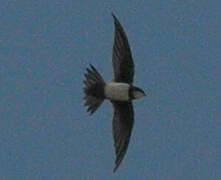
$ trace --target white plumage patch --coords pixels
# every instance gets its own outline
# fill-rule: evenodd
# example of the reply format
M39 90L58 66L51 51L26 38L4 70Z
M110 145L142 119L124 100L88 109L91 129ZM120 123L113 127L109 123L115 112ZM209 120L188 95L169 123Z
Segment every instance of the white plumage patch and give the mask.
M128 101L129 99L129 86L130 88L129 84L125 83L122 83L112 82L107 84L106 83L105 90L105 94L106 98L111 99L109 100L124 101Z
M133 94L134 98L137 99L144 97L145 95L143 92L139 91L134 91Z

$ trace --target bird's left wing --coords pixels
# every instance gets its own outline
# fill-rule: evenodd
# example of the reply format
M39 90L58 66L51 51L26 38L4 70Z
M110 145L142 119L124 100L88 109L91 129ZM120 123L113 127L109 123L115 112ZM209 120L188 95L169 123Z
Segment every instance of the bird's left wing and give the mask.
M112 102L114 107L113 127L113 132L115 149L116 157L114 172L115 172L123 159L128 147L133 126L134 120L134 114L132 102Z

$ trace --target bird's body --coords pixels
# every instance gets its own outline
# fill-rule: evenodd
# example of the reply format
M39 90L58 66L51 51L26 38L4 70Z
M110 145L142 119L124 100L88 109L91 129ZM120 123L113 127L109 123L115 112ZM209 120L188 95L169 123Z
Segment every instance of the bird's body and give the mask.
M86 69L84 84L85 84L84 90L85 94L85 106L88 106L88 111L92 114L95 112L105 99L110 100L113 105L114 110L113 123L113 133L116 158L114 172L116 171L122 161L127 149L129 142L133 126L134 120L134 112L133 107L132 100L140 98L146 95L143 90L137 87L133 86L134 66L132 55L126 35L120 23L114 14L112 14L114 19L115 27L115 36L114 41L112 61L114 72L114 81L106 84L102 77L99 73L94 66L90 65L90 68Z
M105 87L105 96L106 98L111 100L114 101L129 101L130 99L130 95L129 91L130 89L130 85L126 83L111 82L111 83L106 84Z

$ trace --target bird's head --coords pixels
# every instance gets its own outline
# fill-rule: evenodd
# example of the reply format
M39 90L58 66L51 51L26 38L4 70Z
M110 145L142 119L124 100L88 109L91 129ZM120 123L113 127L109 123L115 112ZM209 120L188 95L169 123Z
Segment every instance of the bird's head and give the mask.
M137 87L133 86L131 88L131 95L132 99L138 99L143 97L146 96L145 92L141 89Z

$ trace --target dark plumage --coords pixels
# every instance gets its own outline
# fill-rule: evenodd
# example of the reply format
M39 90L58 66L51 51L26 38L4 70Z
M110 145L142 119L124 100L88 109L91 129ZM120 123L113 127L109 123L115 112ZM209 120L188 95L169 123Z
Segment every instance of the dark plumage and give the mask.
M123 159L127 149L129 143L133 125L134 119L134 115L133 106L132 102L125 102L121 103L112 101L114 109L113 126L114 145L115 145L116 158L114 172L115 172ZM114 19L115 29L115 33L113 49L113 53L112 60L114 72L114 78L115 82L122 82L132 84L134 75L134 65L132 55L127 37L120 23L114 14L112 13Z
M132 102L114 102L113 104L114 108L113 127L113 132L115 148L116 158L115 163L115 167L113 171L115 172L123 159L124 156L127 150L128 145L129 143L132 130L134 121L134 114Z
M115 29L115 33L113 49L113 53L112 60L114 72L114 81L117 82L122 82L129 83L129 84L133 83L134 69L134 65L130 48L128 40L122 26L114 14L112 12L112 15L114 19Z
M88 107L87 111L89 111L92 115L102 103L104 99L110 100L113 105L114 110L113 123L113 134L115 150L116 155L115 166L113 171L115 172L118 168L124 157L126 153L130 139L133 127L134 121L134 112L133 107L132 100L145 96L145 94L143 90L137 87L133 86L134 69L134 65L132 55L127 37L120 23L114 14L111 15L114 17L115 32L112 61L114 73L114 78L113 82L109 83L105 83L102 77L95 68L91 65L86 70L85 78L84 83L85 103L84 105Z
M88 71L85 74L86 81L85 79L84 82L85 86L84 88L85 98L84 96L85 102L84 106L88 106L87 112L88 111L92 115L102 103L105 97L104 96L104 89L105 83L102 77L96 69L91 65L90 64L90 68L85 69Z

